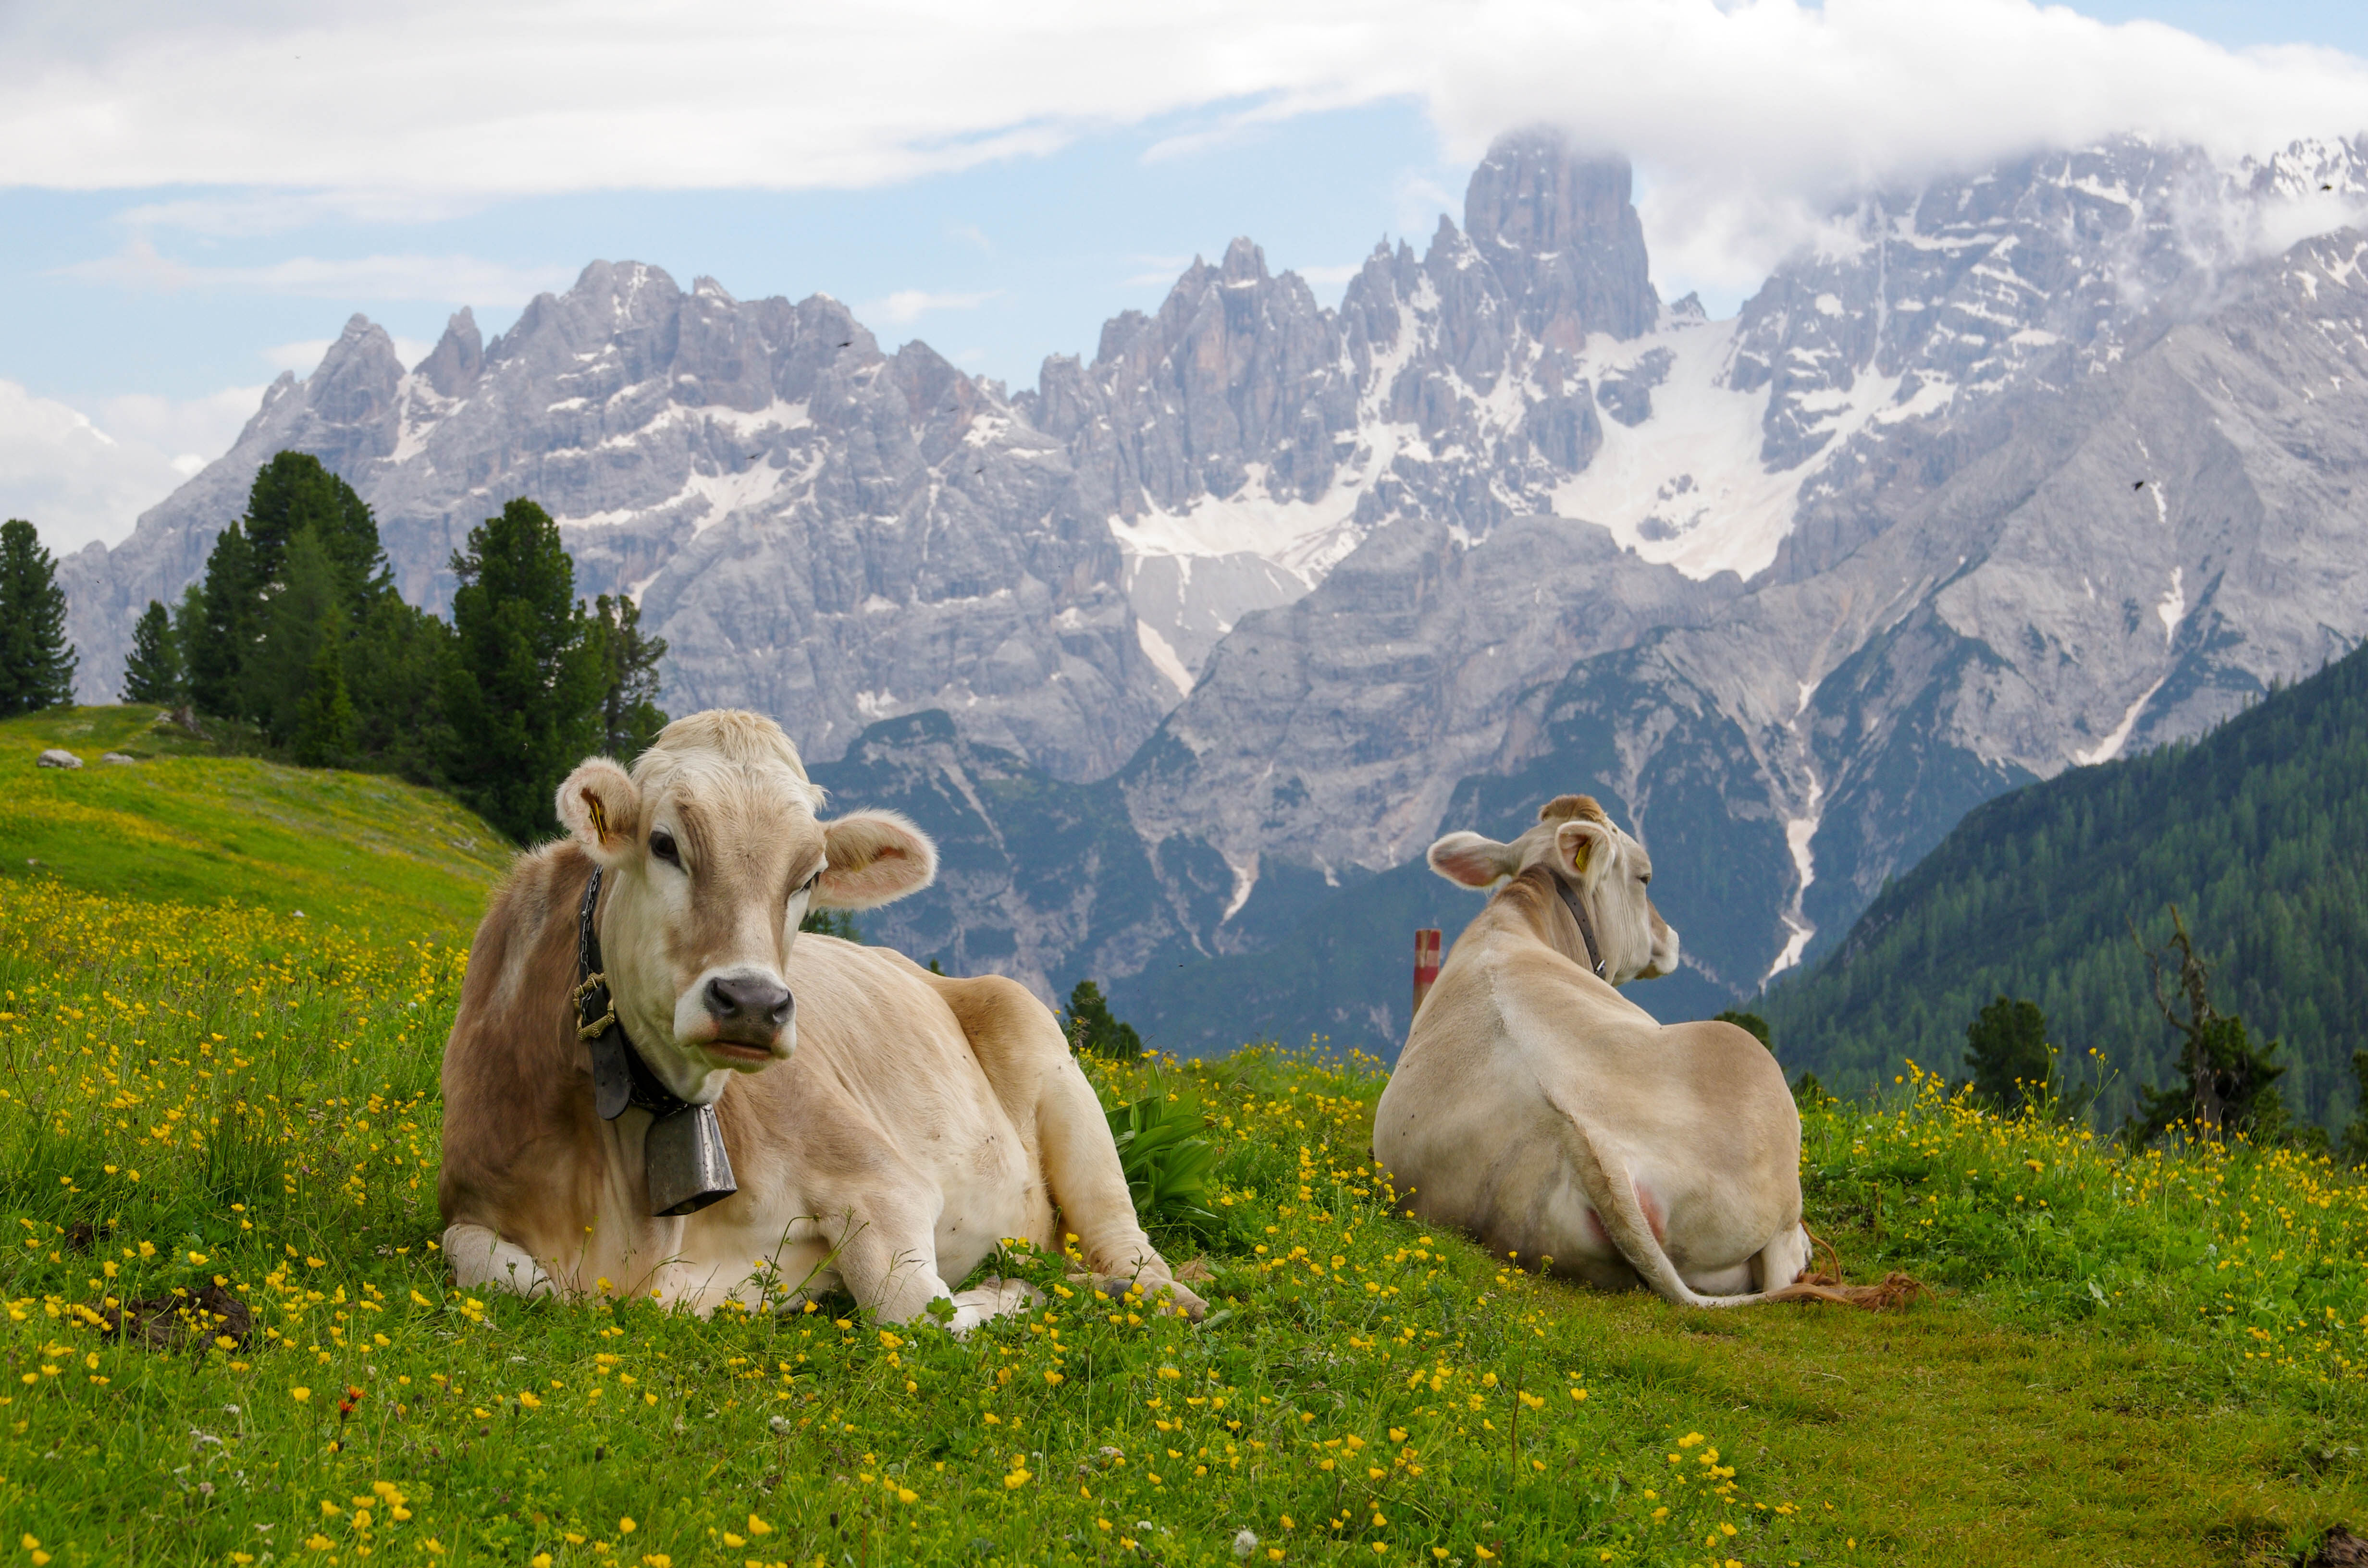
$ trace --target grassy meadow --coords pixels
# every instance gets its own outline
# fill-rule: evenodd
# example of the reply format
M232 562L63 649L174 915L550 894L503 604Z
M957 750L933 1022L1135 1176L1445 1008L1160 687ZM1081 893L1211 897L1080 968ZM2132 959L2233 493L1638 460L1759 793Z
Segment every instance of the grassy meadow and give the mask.
M1366 1157L1378 1068L1264 1047L1206 1062L1089 1065L1112 1101L1159 1092L1198 1098L1220 1153L1209 1221L1157 1233L1172 1259L1205 1258L1212 1316L1198 1327L1069 1284L1057 1258L1006 1257L1046 1288L1044 1306L963 1338L867 1322L844 1301L786 1315L686 1317L642 1301L531 1303L453 1290L436 1251L437 1068L475 912L496 865L490 832L449 804L382 780L192 756L33 778L19 723L0 727L0 1551L28 1563L1008 1564L1077 1563L2206 1563L2283 1562L2330 1522L2368 1518L2368 1187L2317 1159L2237 1147L2132 1155L2076 1128L1985 1116L1906 1069L1885 1101L1811 1107L1803 1165L1812 1223L1857 1278L1905 1268L1935 1294L1891 1314L1793 1306L1714 1313L1586 1292L1403 1218Z

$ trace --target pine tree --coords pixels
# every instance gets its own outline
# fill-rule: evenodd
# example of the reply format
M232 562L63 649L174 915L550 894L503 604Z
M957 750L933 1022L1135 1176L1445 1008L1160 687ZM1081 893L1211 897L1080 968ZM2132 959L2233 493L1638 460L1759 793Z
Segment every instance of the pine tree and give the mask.
M55 562L29 522L13 518L0 525L0 718L71 703L77 656L65 637L66 597L55 579Z
M2290 1134L2290 1120L2275 1082L2287 1069L2268 1060L2280 1047L2276 1040L2256 1046L2239 1017L2220 1012L2210 998L2208 968L2196 953L2178 905L2172 904L2173 936L2161 949L2149 949L2132 928L2149 968L2157 1006L2167 1022L2183 1037L2180 1062L2183 1082L2163 1088L2140 1090L2140 1107L2128 1130L2134 1142L2146 1142L2183 1122L2199 1137L2218 1139L2242 1134L2258 1142L2280 1142ZM2185 1017L2163 992L2163 960L2177 960L2176 999L2185 1004Z
M243 529L254 554L255 572L259 586L279 579L286 553L300 532L311 530L333 568L342 603L357 617L368 600L391 591L391 579L371 510L346 481L329 471L312 454L284 449L258 470L251 485Z
M600 639L608 684L602 712L604 752L627 766L654 742L667 717L655 704L661 686L657 665L668 650L665 639L646 636L641 631L639 605L622 593L613 597L603 594L595 600L593 619Z
M351 487L310 454L283 450L258 470L250 487L245 515L220 534L207 559L198 637L183 641L193 702L205 712L253 720L283 742L292 722L292 704L302 694L319 620L309 599L324 583L348 631L363 623L372 604L393 593L372 514ZM310 535L314 546L306 566L307 602L292 619L279 617L283 646L268 655L267 671L251 670L274 633L273 601L284 593L298 539Z
M337 565L311 526L303 526L282 548L279 584L262 607L262 636L249 648L242 680L245 695L243 710L261 723L273 744L286 745L291 742L316 669L319 646L325 636L341 660L350 626Z
M1713 1020L1733 1024L1749 1033L1764 1047L1773 1051L1770 1027L1765 1019L1758 1014L1747 1011L1729 1009L1716 1014Z
M2038 1005L2027 1000L2011 1000L2002 994L1987 1005L1966 1028L1965 1060L1975 1093L1993 1108L2009 1115L2020 1114L2046 1099L2055 1057L2046 1040L2047 1023Z
M553 795L564 774L600 744L603 699L608 687L602 647L590 619L574 598L573 565L547 513L521 497L470 532L466 551L454 553L450 566L460 583L451 606L457 657L445 676L446 711L454 739L448 769L460 795L497 826L522 843L554 827Z
M1098 984L1089 979L1080 981L1072 992L1067 1006L1066 1032L1074 1051L1127 1062L1137 1061L1144 1050L1136 1029L1113 1016Z
M127 661L121 700L128 704L155 704L169 708L178 708L186 699L186 681L179 643L170 615L161 602L152 599L135 626L132 647Z
M859 944L864 940L850 911L825 909L811 909L801 920L800 932L822 935Z
M444 622L390 593L375 601L348 647L346 664L347 687L356 711L355 753L418 783L441 784L452 748L452 734L445 717L443 687L452 654L452 633Z
M2337 1146L2338 1156L2346 1164L2356 1166L2368 1166L2368 1050L2354 1050L2351 1062L2358 1096L2353 1114Z
M295 709L290 744L294 760L304 767L336 767L350 758L357 720L345 678L343 627L334 611L324 614L317 626L308 677Z
M198 612L188 616L197 635L183 642L192 703L202 713L228 718L245 718L244 675L247 656L259 634L261 588L256 580L255 559L241 524L233 522L216 539L206 560L202 589L194 603L185 598L185 609Z

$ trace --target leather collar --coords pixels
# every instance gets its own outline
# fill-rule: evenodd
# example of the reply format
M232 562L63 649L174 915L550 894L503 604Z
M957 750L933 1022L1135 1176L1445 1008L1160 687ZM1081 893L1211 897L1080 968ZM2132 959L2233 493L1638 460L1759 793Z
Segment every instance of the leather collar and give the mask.
M634 1047L617 1015L607 983L594 916L602 882L602 869L595 866L579 906L578 983L573 994L578 1038L590 1048L598 1114L605 1120L614 1120L632 1104L659 1118L689 1107L655 1075Z
M1592 925L1583 904L1565 880L1556 874L1553 880L1562 900L1577 922L1595 975L1600 979L1608 979Z

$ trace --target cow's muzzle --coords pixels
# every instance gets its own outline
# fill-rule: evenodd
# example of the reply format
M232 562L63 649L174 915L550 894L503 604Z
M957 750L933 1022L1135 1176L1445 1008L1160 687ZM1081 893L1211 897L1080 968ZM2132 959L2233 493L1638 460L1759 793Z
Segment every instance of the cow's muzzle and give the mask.
M708 982L703 994L704 1006L714 1025L716 1044L741 1046L773 1053L781 1034L790 1025L794 1014L794 999L787 987L764 976L715 976Z

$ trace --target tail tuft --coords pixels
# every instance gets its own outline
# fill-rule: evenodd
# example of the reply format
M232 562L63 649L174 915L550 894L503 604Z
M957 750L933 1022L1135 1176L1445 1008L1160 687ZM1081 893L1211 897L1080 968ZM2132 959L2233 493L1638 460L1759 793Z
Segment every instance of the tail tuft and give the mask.
M1856 1307L1877 1312L1901 1309L1916 1298L1934 1295L1930 1289L1904 1272L1893 1271L1876 1285L1848 1285L1837 1272L1804 1271L1792 1285L1765 1293L1765 1301L1816 1301Z

